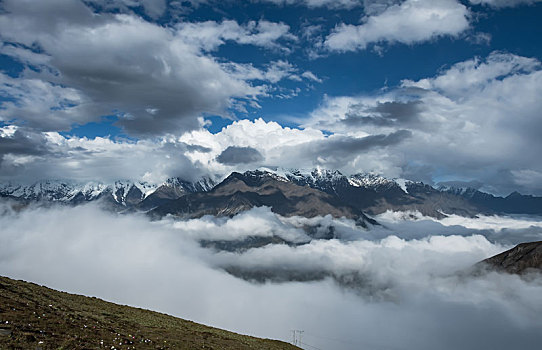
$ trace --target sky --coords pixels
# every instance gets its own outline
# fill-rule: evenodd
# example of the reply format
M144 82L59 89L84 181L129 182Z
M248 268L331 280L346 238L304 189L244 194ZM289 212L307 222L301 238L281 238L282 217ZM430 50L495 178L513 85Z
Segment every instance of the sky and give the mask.
M262 166L340 169L345 174L368 172L432 184L447 181L480 183L483 190L504 196L515 190L542 196L542 115L542 50L541 1L535 0L253 0L249 1L177 0L1 0L0 11L0 182L30 182L48 179L104 182L125 179L158 183L176 175L191 181L205 175L221 176Z

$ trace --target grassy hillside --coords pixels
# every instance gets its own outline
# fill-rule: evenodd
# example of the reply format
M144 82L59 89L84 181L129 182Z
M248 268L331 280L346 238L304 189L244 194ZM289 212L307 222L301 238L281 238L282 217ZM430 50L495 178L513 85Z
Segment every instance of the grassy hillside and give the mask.
M206 326L167 315L142 309L119 305L98 299L57 291L31 283L0 277L0 349L171 349L230 349L241 350L246 349L293 350L299 348L283 342L246 336Z

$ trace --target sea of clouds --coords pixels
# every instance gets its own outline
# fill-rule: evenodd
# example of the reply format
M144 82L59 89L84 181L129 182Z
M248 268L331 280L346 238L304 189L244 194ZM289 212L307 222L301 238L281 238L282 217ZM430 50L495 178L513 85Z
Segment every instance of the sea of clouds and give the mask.
M256 336L290 340L292 329L304 330L302 341L304 349L538 349L542 340L542 277L534 275L527 278L493 272L475 276L469 273L473 264L524 241L542 240L542 219L531 217L494 217L464 218L452 216L441 221L414 213L384 213L375 218L382 224L364 230L350 221L323 217L309 219L296 217L286 218L275 215L267 208L256 208L231 218L206 217L181 222L170 218L154 222L139 214L118 215L102 210L98 205L37 207L15 210L9 202L0 202L0 274L41 284L60 290L103 298L110 301L147 308L218 327ZM241 242L250 238L273 239L278 243L242 249L220 250L202 247L199 241ZM331 226L334 239L313 239L328 233ZM317 228L307 234L309 225Z

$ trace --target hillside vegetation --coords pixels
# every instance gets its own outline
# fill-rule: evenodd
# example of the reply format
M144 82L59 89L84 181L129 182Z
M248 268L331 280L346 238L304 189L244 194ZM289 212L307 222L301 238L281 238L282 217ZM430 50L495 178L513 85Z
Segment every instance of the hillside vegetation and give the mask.
M118 305L95 298L61 292L31 283L15 280L0 276L0 349L164 349L230 349L241 350L245 349L292 350L300 348L280 341L256 338L206 326L160 313L132 307Z

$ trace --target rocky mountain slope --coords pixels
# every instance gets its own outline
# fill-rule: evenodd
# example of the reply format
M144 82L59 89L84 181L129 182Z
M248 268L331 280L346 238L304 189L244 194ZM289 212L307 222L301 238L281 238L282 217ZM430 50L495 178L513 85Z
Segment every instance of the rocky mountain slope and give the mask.
M461 188L450 186L433 187L422 183L399 179L389 179L373 174L357 174L346 176L337 171L317 169L307 170L293 170L261 168L254 171L248 171L242 174L234 173L219 182L204 178L194 182L173 178L161 184L151 184L143 182L118 181L112 184L92 183L77 183L57 181L46 181L25 186L16 184L0 184L0 197L9 198L21 201L50 201L74 205L97 200L110 204L116 210L153 211L153 215L174 214L181 217L196 217L207 214L214 215L231 215L256 206L266 205L273 207L275 212L290 215L316 216L330 214L335 217L342 216L355 219L362 216L360 211L374 216L388 210L399 211L418 211L425 215L440 218L450 213L469 217L481 214L489 215L500 214L533 214L542 215L542 197L536 197L515 192L506 197L499 197L471 188Z
M300 349L295 346L280 341L251 337L206 326L152 311L114 304L96 298L92 298L57 291L31 283L0 277L0 349L220 349L243 350L256 349L279 350Z
M169 214L184 218L196 218L204 215L231 216L254 207L263 206L270 207L272 211L283 216L297 216L310 217L330 215L334 217L344 217L355 220L361 225L376 224L374 220L370 219L359 209L349 205L338 197L308 186L302 186L270 172L259 171L241 173L234 172L218 185L214 187L211 191L186 195L152 210L150 214L157 218Z
M478 267L487 267L501 271L505 271L509 273L522 274L532 271L542 272L542 241L538 241L536 242L522 243L509 250L484 260L480 263Z

